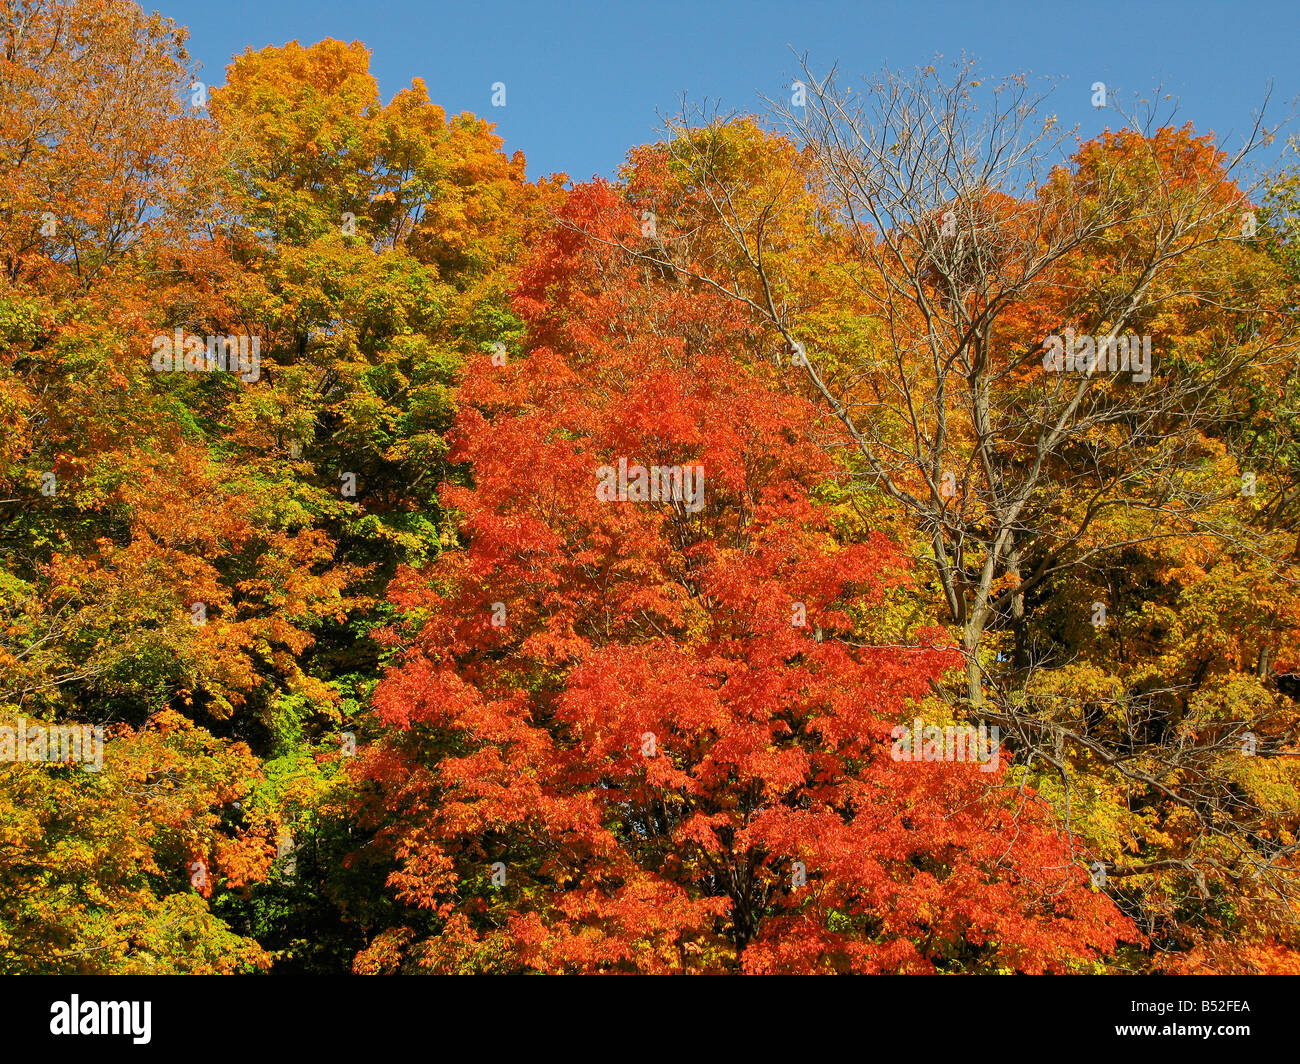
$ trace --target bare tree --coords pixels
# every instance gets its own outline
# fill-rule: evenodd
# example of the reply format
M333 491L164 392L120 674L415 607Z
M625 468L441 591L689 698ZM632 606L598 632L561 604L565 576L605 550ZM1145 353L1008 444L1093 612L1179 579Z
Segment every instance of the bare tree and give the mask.
M848 295L877 320L885 342L856 353L853 371L828 373L818 366L816 332L780 294L791 287L774 272L771 223L782 204L743 204L711 155L711 139L685 118L666 142L747 270L721 276L700 267L692 232L626 250L646 261L696 279L743 302L783 336L787 353L855 443L863 480L904 506L924 533L952 620L963 629L970 704L983 704L981 647L985 632L1023 617L1025 595L1053 577L1146 539L1212 533L1212 507L1235 494L1235 484L1208 491L1195 438L1216 414L1215 399L1240 371L1292 355L1264 326L1270 310L1196 267L1216 245L1241 243L1251 194L1225 195L1225 182L1271 134L1259 122L1220 174L1206 170L1190 187L1143 138L1150 176L1141 200L1113 173L1099 171L1087 182L1048 182L1067 138L1021 77L991 89L992 107L980 122L971 95L981 83L965 65L947 85L930 68L912 82L886 73L867 93L845 94L831 76L817 81L805 67L807 107L776 106L777 113L825 179L849 254L837 273ZM1220 305L1238 327L1195 366L1162 366L1159 349L1150 381L1137 366L1108 373L1128 358L1126 338L1147 325L1164 304L1189 295ZM1069 267L1119 226L1129 238L1113 284L1071 291ZM1014 316L1054 291L1063 318L1043 335L1014 334ZM1096 536L1100 517L1118 509L1147 512L1150 526L1139 539ZM1056 334L1079 345L1079 371L1040 372L1046 341ZM1078 338L1088 338L1089 369Z

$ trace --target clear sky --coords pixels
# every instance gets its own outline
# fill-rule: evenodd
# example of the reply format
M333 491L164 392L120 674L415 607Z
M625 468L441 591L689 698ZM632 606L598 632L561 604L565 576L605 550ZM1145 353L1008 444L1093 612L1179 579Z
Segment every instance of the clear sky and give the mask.
M1200 130L1215 130L1230 143L1247 129L1271 76L1275 90L1269 113L1281 117L1300 95L1300 0L1157 0L1103 0L946 3L929 0L647 0L637 3L614 0L367 0L141 0L191 29L190 51L203 65L203 80L219 85L232 54L296 39L305 45L327 37L363 41L372 50L372 68L386 100L416 76L424 78L432 100L451 113L469 109L495 122L508 151L524 150L531 177L562 170L576 180L614 173L629 147L653 138L661 114L676 111L683 91L693 101L719 101L726 112L761 109L761 95L777 96L797 73L793 49L807 53L815 70L838 60L845 74L875 73L886 63L897 69L973 55L988 76L1026 72L1060 79L1051 107L1068 127L1078 123L1087 138L1117 116L1090 107L1090 85L1101 80L1125 93L1164 91L1178 99L1177 125L1189 120ZM506 84L506 107L491 107L491 85Z

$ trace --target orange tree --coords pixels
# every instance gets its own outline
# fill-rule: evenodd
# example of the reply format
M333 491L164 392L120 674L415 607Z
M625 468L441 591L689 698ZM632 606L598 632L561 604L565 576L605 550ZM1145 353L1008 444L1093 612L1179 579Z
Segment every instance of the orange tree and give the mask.
M783 394L739 357L752 338L724 301L662 284L609 248L638 224L607 185L582 186L525 273L517 303L535 343L524 360L502 366L480 359L463 388L455 455L469 464L473 487L447 487L444 500L459 512L465 545L426 570L403 570L390 594L406 615L375 706L391 732L360 759L362 819L376 834L355 859L395 861L389 882L403 908L355 961L357 971L1064 971L1108 952L1128 926L1105 897L1095 894L1036 808L985 766L892 760L890 732L958 657L932 630L895 631L880 617L891 587L905 580L897 548L878 534L843 543L849 515L835 503L832 463L808 439L812 408ZM658 479L648 497L618 486L641 472Z

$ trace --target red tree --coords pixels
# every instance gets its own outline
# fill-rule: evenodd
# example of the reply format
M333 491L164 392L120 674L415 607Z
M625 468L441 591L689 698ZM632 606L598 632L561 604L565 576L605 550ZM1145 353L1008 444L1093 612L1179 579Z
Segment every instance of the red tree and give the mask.
M378 851L396 862L389 882L409 914L357 957L356 970L793 971L1061 970L1111 949L1127 925L1104 896L1093 894L1031 802L977 765L892 761L890 731L959 657L937 644L940 633L914 632L908 648L860 646L891 585L905 580L901 556L886 538L856 529L835 498L832 461L810 441L814 412L742 362L745 326L709 295L643 274L590 234L631 238L633 222L609 187L594 184L573 192L566 221L537 252L516 301L535 343L528 358L502 366L485 357L465 381L455 447L472 472L473 488L445 488L445 501L462 515L464 544L426 572L402 571L390 592L408 622L391 636L402 648L375 699L389 736L358 759ZM645 501L601 501L597 488L622 459L631 467L703 470L703 493Z

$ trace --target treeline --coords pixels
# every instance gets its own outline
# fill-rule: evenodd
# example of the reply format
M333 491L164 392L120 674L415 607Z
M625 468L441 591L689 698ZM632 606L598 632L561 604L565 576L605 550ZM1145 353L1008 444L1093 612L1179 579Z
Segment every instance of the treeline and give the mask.
M758 119L684 115L630 156L616 183L531 180L482 118L445 115L418 80L385 104L360 43L291 44L236 56L219 88L199 81L179 27L124 0L26 0L0 21L0 972L1299 972L1300 470L1297 442L1300 179L1293 168L1242 176L1273 131L1260 127L1231 155L1210 135L1122 118L1093 140L1062 131L1021 78L990 85L967 66L876 80L865 94L804 71L798 102ZM100 765L69 744L72 726L103 734Z

